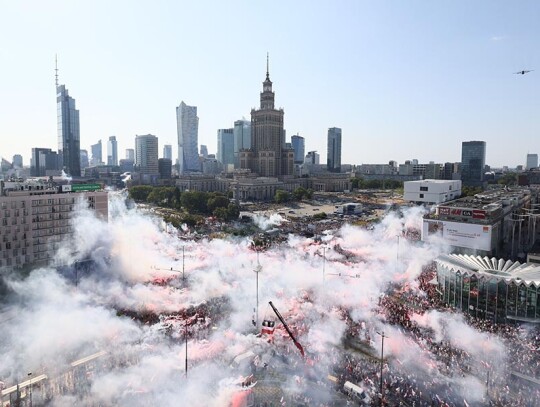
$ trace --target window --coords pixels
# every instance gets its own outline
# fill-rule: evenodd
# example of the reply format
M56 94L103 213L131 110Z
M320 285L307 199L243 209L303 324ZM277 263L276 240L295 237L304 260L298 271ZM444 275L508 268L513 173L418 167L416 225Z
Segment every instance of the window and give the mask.
M428 191L428 187L425 187L421 186L420 189L420 191Z
M419 194L419 198L424 198L424 194Z
M450 190L452 190L452 186L450 184L449 189Z

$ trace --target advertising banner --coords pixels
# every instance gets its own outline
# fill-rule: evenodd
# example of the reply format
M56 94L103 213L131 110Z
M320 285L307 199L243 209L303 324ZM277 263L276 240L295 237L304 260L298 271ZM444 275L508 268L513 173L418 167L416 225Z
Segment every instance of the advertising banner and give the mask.
M460 247L487 251L491 251L491 242L492 228L488 225L483 225L464 223L444 221L428 219L424 219L423 223L422 238L423 241L429 241L430 237L435 236L441 237L450 245Z

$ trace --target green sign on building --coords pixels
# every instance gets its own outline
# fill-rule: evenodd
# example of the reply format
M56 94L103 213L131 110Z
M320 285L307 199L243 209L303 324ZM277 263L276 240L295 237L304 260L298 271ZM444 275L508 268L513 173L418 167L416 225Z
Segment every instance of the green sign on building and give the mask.
M100 184L72 184L71 186L71 190L72 192L85 191L94 191L101 190L102 188Z

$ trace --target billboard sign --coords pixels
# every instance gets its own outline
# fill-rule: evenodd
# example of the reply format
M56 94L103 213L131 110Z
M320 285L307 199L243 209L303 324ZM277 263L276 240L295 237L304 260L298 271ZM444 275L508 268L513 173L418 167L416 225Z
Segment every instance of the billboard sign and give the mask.
M444 221L428 219L424 219L423 223L422 236L422 241L429 241L432 237L437 236L442 237L448 244L453 246L480 250L491 251L491 245L492 227L488 225L484 225Z
M100 184L72 184L71 187L71 192L88 191L94 191L101 190L102 188Z

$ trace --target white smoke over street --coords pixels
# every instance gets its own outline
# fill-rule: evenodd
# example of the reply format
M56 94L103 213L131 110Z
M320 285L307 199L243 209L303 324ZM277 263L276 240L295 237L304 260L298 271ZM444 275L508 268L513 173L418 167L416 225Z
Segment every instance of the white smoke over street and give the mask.
M381 340L376 331L384 331L389 335L385 344L390 365L443 381L454 381L459 391L471 401L479 401L483 393L482 383L478 383L480 397L469 394L464 379L447 379L427 345L420 344L396 326L390 325L376 309L389 284L406 285L418 291L416 280L425 265L447 249L443 246L425 245L402 238L404 229L419 228L421 211L415 208L405 213L403 219L391 213L371 231L349 225L324 235L320 241L291 235L285 244L277 245L257 254L250 247L250 240L236 238L193 241L165 231L161 221L136 209L127 210L121 195L110 194L109 222L96 219L91 212L81 209L75 223L75 232L58 253L56 260L60 265L91 258L95 267L90 271L82 269L72 281L50 268L35 270L24 280L8 280L17 317L2 324L0 335L0 380L10 385L22 380L28 372L44 372L60 381L70 380L66 372L73 361L99 351L108 352L97 370L85 373L90 387L50 395L52 406L76 405L76 400L84 400L85 405L173 406L182 405L228 406L236 390L232 384L239 376L234 357L249 351L255 353L255 366L286 372L282 386L292 392L305 390L305 365L283 328L278 325L273 343L256 336L252 321L256 315L256 267L259 262L262 269L258 276L259 296L258 321L276 318L267 303L271 300L297 331L299 341L306 350L317 380L323 380L339 360L347 327L342 310L347 309L354 324L363 324L362 332L377 349ZM432 330L435 342L445 341L481 360L489 360L504 352L504 343L469 326L456 314L434 311L411 318L420 328ZM255 217L256 223L262 230L279 225L285 220L278 215L269 218ZM188 372L185 376L185 332L188 328ZM276 349L287 355L289 362L276 355Z

